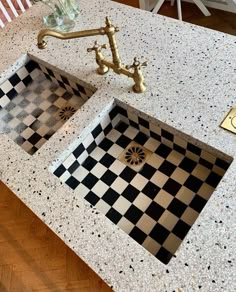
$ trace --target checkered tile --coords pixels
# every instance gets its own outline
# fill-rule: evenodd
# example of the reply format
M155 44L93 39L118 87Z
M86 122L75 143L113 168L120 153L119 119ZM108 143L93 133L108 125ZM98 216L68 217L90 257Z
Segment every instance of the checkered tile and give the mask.
M34 154L65 122L71 116L90 98L94 91L74 82L63 76L41 65L39 65L33 61L29 61L26 65L17 71L16 73L0 86L0 122L10 127L11 131L9 135L14 141L30 154Z
M155 127L146 120L127 111L117 105L103 120L54 172L55 175L102 212L115 224L116 224L163 263L167 264L176 251L193 224L228 167L229 163L218 158L160 128ZM135 141L150 151L151 153L141 170L137 172L119 160L120 155L131 141ZM172 148L168 146L163 142L167 140L172 143Z

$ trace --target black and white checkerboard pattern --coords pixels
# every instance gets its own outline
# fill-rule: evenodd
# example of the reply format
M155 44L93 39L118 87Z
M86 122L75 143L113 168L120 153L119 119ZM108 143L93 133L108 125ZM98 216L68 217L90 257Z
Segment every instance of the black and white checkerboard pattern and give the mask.
M95 206L111 220L163 263L167 264L176 251L224 174L229 165L228 163L173 135L165 130L156 128L147 121L118 106L116 106L53 173L90 203ZM118 158L131 141L136 142L152 152L142 169L137 172L127 165L121 162ZM162 143L163 138L173 144L172 148ZM195 160L189 158L188 154L195 158ZM181 147L186 143L186 148ZM182 141L178 145L176 141Z
M29 154L33 154L67 121L67 116L63 118L63 114L65 115L71 115L83 105L92 95L94 91L74 82L63 76L43 66L38 64L31 60L0 86L0 117L1 127L6 127L10 128L9 136Z

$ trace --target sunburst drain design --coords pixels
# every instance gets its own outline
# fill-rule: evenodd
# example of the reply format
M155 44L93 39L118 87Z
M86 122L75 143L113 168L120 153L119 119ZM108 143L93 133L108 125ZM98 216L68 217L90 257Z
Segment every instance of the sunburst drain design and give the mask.
M72 106L68 106L64 108L59 112L59 117L63 120L65 121L69 119L69 118L73 116L73 115L76 111L75 108L71 107Z
M137 147L133 146L129 148L125 154L125 158L126 162L132 165L140 165L144 160L146 156L145 153L141 147Z

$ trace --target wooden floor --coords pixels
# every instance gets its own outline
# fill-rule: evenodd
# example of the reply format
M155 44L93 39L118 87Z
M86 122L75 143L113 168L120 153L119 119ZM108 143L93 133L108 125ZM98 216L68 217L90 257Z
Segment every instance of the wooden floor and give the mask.
M233 35L236 35L236 14L215 9L208 8L211 13L211 16L205 17L195 4L187 3L182 0L182 10L183 20L194 24L209 28ZM176 3L173 7L170 5L170 1L165 1L159 12L159 14L178 19L177 18L177 10ZM139 7L139 0L114 0L117 2L129 5L135 7Z
M0 292L27 292L31 291L44 292L63 292L67 291L82 292L105 292L112 291L81 259L77 256L50 230L0 181Z

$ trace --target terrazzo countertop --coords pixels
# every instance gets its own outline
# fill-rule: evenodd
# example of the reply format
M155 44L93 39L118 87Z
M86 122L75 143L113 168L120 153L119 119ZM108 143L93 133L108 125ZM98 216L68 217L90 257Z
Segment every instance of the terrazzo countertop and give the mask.
M235 265L236 235L236 200L236 164L234 160L204 209L169 264L164 265L100 213L77 195L50 172L49 168L65 155L65 151L75 139L79 140L82 130L93 122L99 112L105 111L116 98L201 141L236 159L236 135L221 129L219 125L230 108L236 104L236 37L191 25L105 0L80 0L80 14L76 30L96 28L104 25L104 18L108 14L115 25L120 27L117 40L123 64L131 64L134 56L139 56L144 60L148 60L148 67L143 69L147 85L147 91L141 95L131 92L132 80L111 72L104 76L96 75L94 55L86 52L87 47L91 47L97 38L101 43L108 41L103 36L66 41L49 38L47 50L39 50L36 46L36 35L42 27L41 18L48 13L47 8L39 3L0 31L0 84L26 61L27 53L34 59L38 59L72 75L98 89L85 105L46 143L32 157L11 140L5 133L0 134L0 179L46 224L98 274L116 291L236 291L236 270Z

